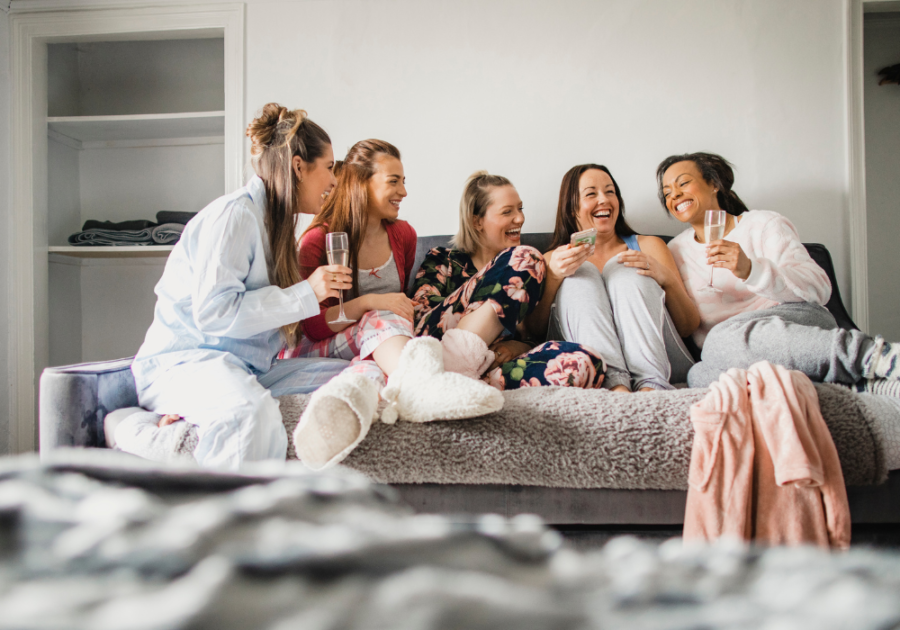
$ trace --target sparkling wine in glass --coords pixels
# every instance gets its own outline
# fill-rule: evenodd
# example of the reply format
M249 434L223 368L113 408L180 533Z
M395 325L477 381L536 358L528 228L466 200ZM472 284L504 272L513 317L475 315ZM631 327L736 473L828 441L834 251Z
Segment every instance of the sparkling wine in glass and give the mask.
M704 236L707 247L713 242L724 238L726 225L726 212L723 210L707 210L704 219ZM711 265L709 281L707 285L699 290L709 292L722 292L713 286L713 275L714 269Z
M337 265L348 266L349 262L349 246L348 237L345 232L335 232L326 234L326 252L329 265ZM343 291L339 291L339 305L340 303L338 318L329 323L355 323L356 320L350 319L345 315L343 307Z

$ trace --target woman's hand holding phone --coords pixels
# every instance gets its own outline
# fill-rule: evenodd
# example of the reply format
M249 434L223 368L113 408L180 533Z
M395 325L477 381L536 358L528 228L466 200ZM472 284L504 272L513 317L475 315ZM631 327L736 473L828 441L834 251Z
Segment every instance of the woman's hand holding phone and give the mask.
M549 274L560 280L570 276L594 253L595 249L596 230L592 229L574 234L569 244L560 247L550 253L547 263Z

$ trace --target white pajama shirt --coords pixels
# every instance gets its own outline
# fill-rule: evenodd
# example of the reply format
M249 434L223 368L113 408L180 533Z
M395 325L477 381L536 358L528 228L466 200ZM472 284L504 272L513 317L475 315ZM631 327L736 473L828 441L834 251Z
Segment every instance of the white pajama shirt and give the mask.
M132 366L141 406L159 413L176 413L198 426L199 442L195 455L200 464L235 469L244 461L285 458L287 441L277 401L272 396L312 391L347 366L347 362L297 359L276 362L275 357L284 345L280 327L320 313L317 299L307 281L283 289L271 284L269 276L270 258L264 221L266 197L263 181L255 176L244 188L213 201L186 225L184 232L169 257L162 277L156 287L157 300L153 321Z

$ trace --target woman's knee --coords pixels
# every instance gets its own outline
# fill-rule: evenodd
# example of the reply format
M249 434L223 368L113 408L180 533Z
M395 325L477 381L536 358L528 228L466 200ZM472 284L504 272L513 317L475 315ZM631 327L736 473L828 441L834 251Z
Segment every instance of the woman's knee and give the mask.
M595 308L597 304L609 305L609 297L604 280L599 270L592 264L587 263L580 266L573 275L564 279L559 288L555 300L558 307L572 307L576 308L580 306Z
M397 335L414 336L412 322L390 311L384 310L367 311L361 318L358 325L361 333L366 332L378 331L380 332L389 330L394 331Z
M628 299L640 297L642 301L657 300L664 296L664 292L661 286L651 277L638 274L636 270L617 263L612 263L605 266L602 276L610 295L617 299Z

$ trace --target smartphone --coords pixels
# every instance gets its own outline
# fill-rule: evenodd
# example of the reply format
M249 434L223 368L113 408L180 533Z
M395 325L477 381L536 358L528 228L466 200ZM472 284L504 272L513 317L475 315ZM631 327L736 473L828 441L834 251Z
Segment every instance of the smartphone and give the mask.
M596 239L596 228L591 228L589 229L572 234L570 241L572 245L576 245L580 243L583 243L589 246L595 245Z

